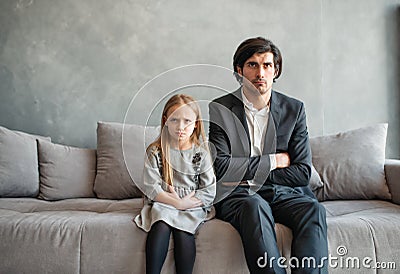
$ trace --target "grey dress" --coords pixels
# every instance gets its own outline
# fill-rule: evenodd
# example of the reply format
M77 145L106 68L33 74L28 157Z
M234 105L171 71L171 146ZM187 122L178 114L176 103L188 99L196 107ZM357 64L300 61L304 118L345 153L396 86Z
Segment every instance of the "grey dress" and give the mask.
M185 210L179 210L170 205L154 201L155 197L162 191L167 191L167 185L163 180L161 175L162 169L161 152L155 147L148 149L147 158L145 164L143 180L146 194L144 206L140 214L136 216L134 220L137 226L148 232L153 224L158 221L163 221L173 227L193 234L195 233L200 224L207 220L211 219L216 214L212 205L215 196L216 188L216 181L213 169L211 158L208 151L201 147L194 146L188 150L176 150L171 148L170 152L171 164L173 171L173 181L174 189L181 198L189 194L190 192L195 191L195 197L201 200L204 206Z

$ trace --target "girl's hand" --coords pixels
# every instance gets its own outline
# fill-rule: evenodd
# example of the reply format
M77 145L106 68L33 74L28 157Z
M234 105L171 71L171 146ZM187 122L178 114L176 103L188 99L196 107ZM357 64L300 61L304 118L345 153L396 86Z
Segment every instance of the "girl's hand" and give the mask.
M168 185L169 195L173 198L177 200L180 200L181 199L174 189L171 185Z
M194 197L195 191L193 191L181 199L172 186L168 186L168 191L163 191L161 192L155 197L155 201L171 205L175 207L176 209L181 210L202 206L202 202L198 198Z
M193 191L187 195L185 197L181 198L179 196L176 192L172 186L169 186L169 190L171 195L176 201L175 207L180 210L184 210L187 209L201 206L202 204L201 200L197 199L199 198L194 197L195 191Z
M201 200L200 200L195 197L194 198L195 191L192 191L192 192L185 196L186 197L181 198L177 206L178 206L177 209L182 210L188 209L201 206L202 204Z

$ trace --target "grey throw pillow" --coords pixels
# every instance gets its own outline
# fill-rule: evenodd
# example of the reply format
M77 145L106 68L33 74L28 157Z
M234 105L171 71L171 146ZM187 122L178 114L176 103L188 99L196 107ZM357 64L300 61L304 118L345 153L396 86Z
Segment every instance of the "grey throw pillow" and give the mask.
M386 181L384 171L386 138L387 134L387 124L378 124L378 125L366 127L341 133L335 135L310 138L310 143L312 151L312 160L315 167L324 182L324 200L347 199L390 199L391 197Z
M72 198L95 197L93 190L93 186L96 174L96 154L95 150L66 146L41 140L38 140L38 147L40 178L39 198L47 200L56 200Z
M117 199L122 199L142 196L142 191L138 188L142 183L145 154L145 150L148 144L155 140L159 133L159 127L147 127L138 125L104 122L98 122L97 133L97 173L94 186L94 190L98 198Z
M312 191L316 191L318 189L323 187L323 183L320 177L320 176L316 170L313 164L312 167L310 181L309 185Z
M45 139L49 140L51 138L28 134L23 132L10 130L0 126L0 197L36 197L39 192L39 183L38 160L36 139Z

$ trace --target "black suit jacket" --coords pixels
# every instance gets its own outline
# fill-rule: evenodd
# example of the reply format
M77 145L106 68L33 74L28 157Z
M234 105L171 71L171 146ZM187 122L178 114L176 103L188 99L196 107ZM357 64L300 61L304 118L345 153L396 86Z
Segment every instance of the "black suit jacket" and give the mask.
M295 99L272 90L270 105L270 114L262 156L251 157L250 141L244 106L242 100L241 89L234 92L216 99L209 104L210 127L209 140L216 150L216 155L214 166L218 182L217 191L223 182L239 182L245 180L252 180L258 185L273 185L300 188L302 192L313 196L308 186L311 173L311 153L306 122L306 116L303 103ZM270 172L270 162L269 153L288 152L291 162L289 167L277 169Z

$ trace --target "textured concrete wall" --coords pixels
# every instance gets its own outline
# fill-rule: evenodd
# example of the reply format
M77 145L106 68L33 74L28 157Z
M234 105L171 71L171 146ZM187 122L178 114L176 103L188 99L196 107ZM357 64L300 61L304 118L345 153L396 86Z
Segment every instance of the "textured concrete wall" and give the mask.
M132 99L142 89L130 113L132 120L145 120L145 113L166 91L161 83L154 87L144 86L154 77L171 69L192 64L211 64L231 69L232 54L241 41L252 36L264 36L274 41L280 48L284 57L283 74L274 87L304 101L307 109L309 129L312 136L327 134L381 122L389 122L387 156L400 158L400 126L398 119L400 112L400 18L400 0L355 0L215 1L171 1L43 0L0 0L0 125L33 133L51 136L54 142L85 147L96 147L96 122L100 120L122 122ZM207 100L219 95L223 91L207 88L192 89L194 96ZM184 70L176 81L183 81L199 72Z

